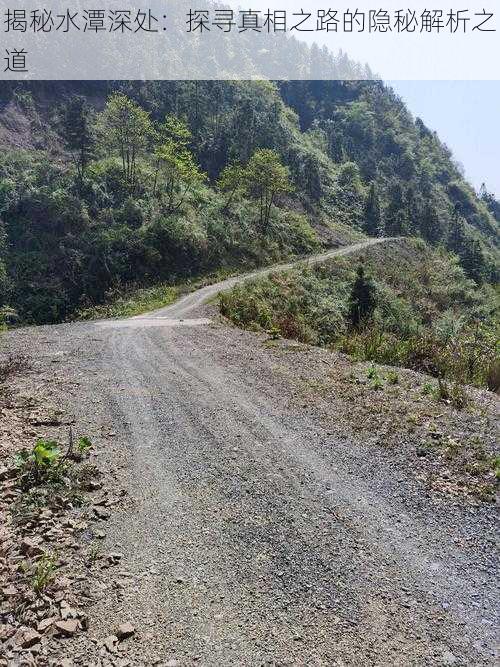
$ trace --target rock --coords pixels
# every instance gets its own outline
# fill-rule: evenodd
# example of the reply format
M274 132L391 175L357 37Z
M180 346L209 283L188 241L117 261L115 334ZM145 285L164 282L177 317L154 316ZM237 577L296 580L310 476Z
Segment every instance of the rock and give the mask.
M119 640L123 640L135 634L135 627L129 622L121 624L118 628L116 634Z
M79 622L75 619L68 620L63 620L55 622L54 626L58 630L60 634L67 636L73 636L77 632L79 628Z
M16 596L18 593L17 589L12 585L10 585L3 588L2 587L2 592L3 596L7 598Z
M103 644L108 651L112 653L116 653L116 646L118 642L118 637L114 636L116 635L112 635L107 637L103 640Z
M72 608L65 600L62 600L60 604L60 611L61 619L64 620L73 619L78 617L77 611Z
M21 627L18 631L14 637L14 644L24 649L32 647L40 641L41 636L38 632L31 628L25 627Z
M94 536L98 539L105 539L106 536L106 532L101 530L95 530L94 532Z
M447 650L443 653L443 664L446 665L454 665L457 661L456 657L451 651Z
M51 617L42 620L38 623L37 628L37 629L39 633L43 633L49 628L58 620L57 617Z
M73 580L65 576L62 576L57 578L57 585L59 589L66 589L70 587L73 583Z
M68 658L65 658L58 662L58 667L73 667L74 664L72 660Z
M115 552L111 552L107 557L107 561L112 565L117 565L123 557L122 554Z
M62 418L62 411L52 410L43 410L35 411L31 413L28 419L29 423L34 426L60 426L62 423L61 416Z
M94 506L93 511L94 515L99 519L108 519L111 515L110 511L102 507Z
M9 468L5 466L0 466L0 481L4 481L9 479L13 479L16 475L17 473L16 468L10 467L12 468Z
M40 555L44 553L44 551L37 542L27 537L22 539L20 546L21 553L28 556L35 556Z

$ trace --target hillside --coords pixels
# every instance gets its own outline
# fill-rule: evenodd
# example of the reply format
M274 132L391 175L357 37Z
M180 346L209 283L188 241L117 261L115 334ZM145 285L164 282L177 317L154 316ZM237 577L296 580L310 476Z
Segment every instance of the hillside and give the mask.
M233 271L298 255L365 235L421 235L430 245L441 245L457 255L467 276L480 285L497 280L498 203L485 191L479 197L465 181L446 146L418 120L414 119L390 89L376 81L276 82L33 83L5 86L2 92L0 118L0 214L4 228L1 302L17 312L18 322L54 322L74 317L76 312L102 302L133 286L179 283L222 270ZM120 154L120 120L111 107L118 91L138 126L128 128L133 164L126 165ZM267 213L258 202L265 190L271 198Z

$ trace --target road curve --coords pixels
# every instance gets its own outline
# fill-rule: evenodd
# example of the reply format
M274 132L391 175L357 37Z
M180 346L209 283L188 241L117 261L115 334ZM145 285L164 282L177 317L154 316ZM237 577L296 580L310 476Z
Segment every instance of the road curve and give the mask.
M288 270L302 264L314 265L335 257L339 257L357 252L378 244L393 241L397 238L384 237L365 240L352 245L309 256L305 258L260 269L246 274L238 275L204 287L183 297L173 304L144 315L140 315L130 319L153 318L166 318L173 319L185 317L189 313L200 306L223 290L229 289L235 285L250 279L267 275L273 272Z

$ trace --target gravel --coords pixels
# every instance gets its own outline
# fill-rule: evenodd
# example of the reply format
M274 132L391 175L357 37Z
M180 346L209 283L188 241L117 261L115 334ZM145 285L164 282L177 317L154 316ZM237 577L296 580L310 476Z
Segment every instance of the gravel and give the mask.
M494 506L436 492L415 475L415 465L427 466L426 457L418 458L406 432L401 431L401 448L373 445L374 434L358 428L349 415L352 395L314 396L304 391L304 382L349 364L343 357L320 350L267 345L263 336L231 329L203 301L221 288L213 286L149 317L122 322L73 324L20 330L9 335L9 347L30 353L38 374L46 378L63 409L72 411L81 430L100 443L99 459L127 494L102 524L106 535L98 541L105 553L120 553L121 579L110 572L104 592L89 610L89 634L65 641L75 664L164 664L222 666L237 665L493 665L498 615ZM136 631L113 648L119 659L102 644L124 622ZM162 318L181 320L174 325L158 326Z

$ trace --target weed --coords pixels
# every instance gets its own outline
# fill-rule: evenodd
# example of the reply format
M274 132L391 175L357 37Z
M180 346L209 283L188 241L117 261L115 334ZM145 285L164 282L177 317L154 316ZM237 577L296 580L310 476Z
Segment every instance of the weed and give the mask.
M84 436L83 438L78 438L76 445L77 449L80 454L87 454L90 449L92 449L92 443L90 439Z
M497 456L492 458L491 463L491 469L492 469L495 476L496 480L500 480L500 456Z
M87 557L87 567L91 568L92 567L96 564L96 562L100 559L101 555L100 547L97 545L92 545L89 550Z
M448 382L442 378L438 378L438 384L434 391L435 399L451 405L457 409L460 410L464 409L467 405L469 401L468 395L463 385L456 381Z
M16 458L17 465L20 472L20 484L22 489L27 490L35 486L47 483L57 483L61 482L64 475L64 467L60 450L56 442L43 439L38 439L34 448L30 451L23 449Z
M495 494L496 496L495 487L491 484L480 484L475 490L475 494L478 499L484 502L495 503Z
M399 382L399 375L397 372L393 371L389 371L386 376L386 379L389 384L393 385L397 385Z
M276 326L272 326L271 328L267 330L268 335L269 335L271 340L277 340L281 338L281 333L280 328Z
M384 385L381 378L377 368L373 365L367 370L367 378L371 380L370 388L376 391L382 389Z
M445 458L449 459L453 459L457 457L463 450L462 444L458 440L448 437L445 448L444 453Z
M57 562L57 560L55 556L48 554L44 554L36 563L30 579L33 589L37 595L41 595L50 584L54 581Z
M433 395L435 390L433 384L429 382L428 382L423 385L422 390L422 394L431 396Z

